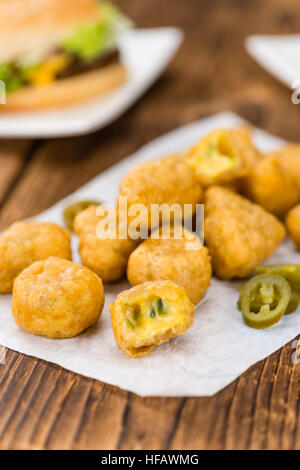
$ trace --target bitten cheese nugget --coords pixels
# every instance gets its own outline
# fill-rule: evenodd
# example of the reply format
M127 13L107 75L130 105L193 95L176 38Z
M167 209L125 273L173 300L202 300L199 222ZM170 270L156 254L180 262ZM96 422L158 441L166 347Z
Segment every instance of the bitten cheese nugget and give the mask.
M127 276L132 286L149 281L162 280L169 280L184 288L190 299L194 304L198 303L209 286L212 273L211 263L207 248L203 246L198 236L186 231L184 236L180 239L175 239L173 232L170 239L156 239L156 233L161 237L161 233L157 232L153 233L151 237L140 244L130 256L127 269Z
M286 219L286 224L288 231L289 234L296 246L299 251L300 249L300 204L296 206L288 212Z
M119 294L114 303L110 304L109 308L111 315L111 321L115 339L119 347L128 355L132 357L140 357L148 355L154 347L169 340L174 337L184 334L193 323L194 310L194 306L189 299L184 289L169 281L154 281L136 286Z
M142 204L147 210L145 216L141 216L141 227L151 228L151 206L155 204L160 205L164 204L169 207L174 204L178 204L183 210L185 204L191 204L191 213L195 212L197 203L201 202L203 192L201 187L197 181L194 173L184 160L180 154L159 159L143 162L132 169L128 173L121 181L118 202L120 205L120 196L126 197L128 210L130 216L130 209L135 204ZM128 218L129 222L136 217L133 215Z
M45 259L51 256L55 256L68 259L71 259L70 237L70 233L66 230L53 223L39 222L27 222L23 221L14 223L11 227L4 231L0 238L0 293L8 293L12 291L14 279L21 273L21 271L36 261Z
M187 152L187 162L195 173L200 183L205 186L221 183L230 183L244 176L248 170L260 157L258 152L252 143L250 133L244 128L236 129L221 129L213 131L204 137L194 146Z
M277 216L281 217L300 200L300 186L298 187L294 177L293 172L287 170L283 159L279 157L277 151L266 155L252 168L244 180L244 188L243 192L252 200Z
M97 215L97 206L93 205L79 213L76 217L74 223L74 230L79 238L79 250L82 262L86 266L99 275L104 282L113 282L118 280L125 276L127 266L128 258L131 253L137 246L137 242L128 238L124 239L120 239L117 230L115 238L102 239L97 236L97 226L103 217Z
M222 279L241 278L245 277L249 274L275 251L285 235L284 226L272 215L259 206L225 188L215 185L207 190L205 196L205 242L208 247L212 260L213 268L217 276Z
M73 262L53 257L46 260L36 262L22 272L15 280L13 290L12 312L15 320L19 327L30 333L51 338L65 338L75 336L96 323L102 311L104 303L104 292L102 283L98 276L88 269Z

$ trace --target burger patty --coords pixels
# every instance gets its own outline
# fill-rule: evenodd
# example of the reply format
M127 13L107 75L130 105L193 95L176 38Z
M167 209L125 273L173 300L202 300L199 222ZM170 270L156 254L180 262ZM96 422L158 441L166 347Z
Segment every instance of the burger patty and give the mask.
M78 75L83 73L88 72L104 67L120 62L120 55L119 50L115 49L107 53L98 57L91 61L85 61L81 60L77 57L74 56L68 66L56 74L56 79L62 79L67 78Z

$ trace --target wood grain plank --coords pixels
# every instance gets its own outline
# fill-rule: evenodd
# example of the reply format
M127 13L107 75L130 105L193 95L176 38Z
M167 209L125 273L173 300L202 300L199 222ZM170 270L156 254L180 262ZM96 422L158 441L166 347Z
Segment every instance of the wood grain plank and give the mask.
M272 445L275 449L284 449L283 438L284 425L288 412L294 416L295 409L287 407L289 391L291 386L291 373L294 368L291 359L291 348L285 347L280 352L277 366L274 375L272 391L270 402L270 420L269 418L268 446ZM300 443L295 442L295 446L298 447Z
M6 433L3 437L7 449L11 448L18 449L44 449L45 436L47 436L48 426L48 422L44 427L43 425L48 404L50 400L62 372L61 368L50 365L43 361L39 361L37 366L31 377L30 387L28 387L28 393L22 397L22 410L17 410L11 422L10 428L6 429ZM45 428L43 432L36 434L36 429L39 429L39 425ZM34 364L38 359L30 358ZM56 417L57 409L54 414Z
M0 142L0 208L4 201L5 197L12 187L16 184L18 176L19 176L30 158L30 151L33 145L32 141L26 140L14 140L16 141L2 139Z
M185 32L185 41L177 56L164 75L134 107L108 128L85 137L44 141L33 145L28 141L0 142L0 227L6 226L15 220L36 214L70 193L108 167L131 153L150 140L183 124L216 112L231 109L237 112L254 124L287 139L299 141L299 107L291 104L289 91L259 67L245 52L243 42L247 35L255 33L287 33L298 32L300 28L300 4L295 0L253 0L249 2L234 0L223 2L216 0L167 0L163 2L142 0L115 0L142 27L177 25ZM240 378L213 397L181 399L144 399L107 385L79 376L52 364L9 351L6 364L0 366L0 449L101 449L105 448L202 449L300 449L300 367L291 363L292 348L290 344L246 371Z
M142 398L131 394L128 401L127 412L123 421L124 430L118 443L118 449L130 449L134 450L151 449L164 449L168 448L178 424L182 410L186 400L178 398Z
M80 427L78 428L76 438L74 441L72 448L77 449L116 449L120 436L123 431L123 417L126 407L128 393L113 387L95 381L91 390L87 404L85 408Z

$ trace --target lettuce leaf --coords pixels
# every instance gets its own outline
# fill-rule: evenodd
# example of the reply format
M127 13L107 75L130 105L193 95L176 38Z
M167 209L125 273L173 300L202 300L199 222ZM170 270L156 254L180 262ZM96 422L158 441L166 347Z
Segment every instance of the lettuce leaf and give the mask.
M23 65L12 63L4 63L0 65L0 80L4 82L6 86L7 93L15 91L20 88L28 84L30 80L30 74L38 65Z
M10 64L3 64L1 65L0 66L0 80L4 82L6 86L6 92L10 92L14 91L23 86L23 81L21 77L17 74L15 72L13 68Z
M65 39L62 45L63 50L70 54L73 54L86 61L90 61L97 57L108 50L116 46L118 35L130 26L130 22L126 17L122 15L116 7L108 3L101 4L101 15L99 20L88 24L82 24L76 27L74 31L69 37Z

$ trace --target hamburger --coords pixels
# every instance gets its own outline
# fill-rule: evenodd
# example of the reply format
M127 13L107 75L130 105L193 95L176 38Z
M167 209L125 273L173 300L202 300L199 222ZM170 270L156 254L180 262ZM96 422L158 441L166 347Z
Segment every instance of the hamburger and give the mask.
M121 64L118 46L118 40L121 33L130 26L129 20L113 5L95 0L1 0L0 29L0 79L5 83L6 93L6 104L0 107L2 111L22 111L65 106L88 100L119 87L126 79L126 68Z

